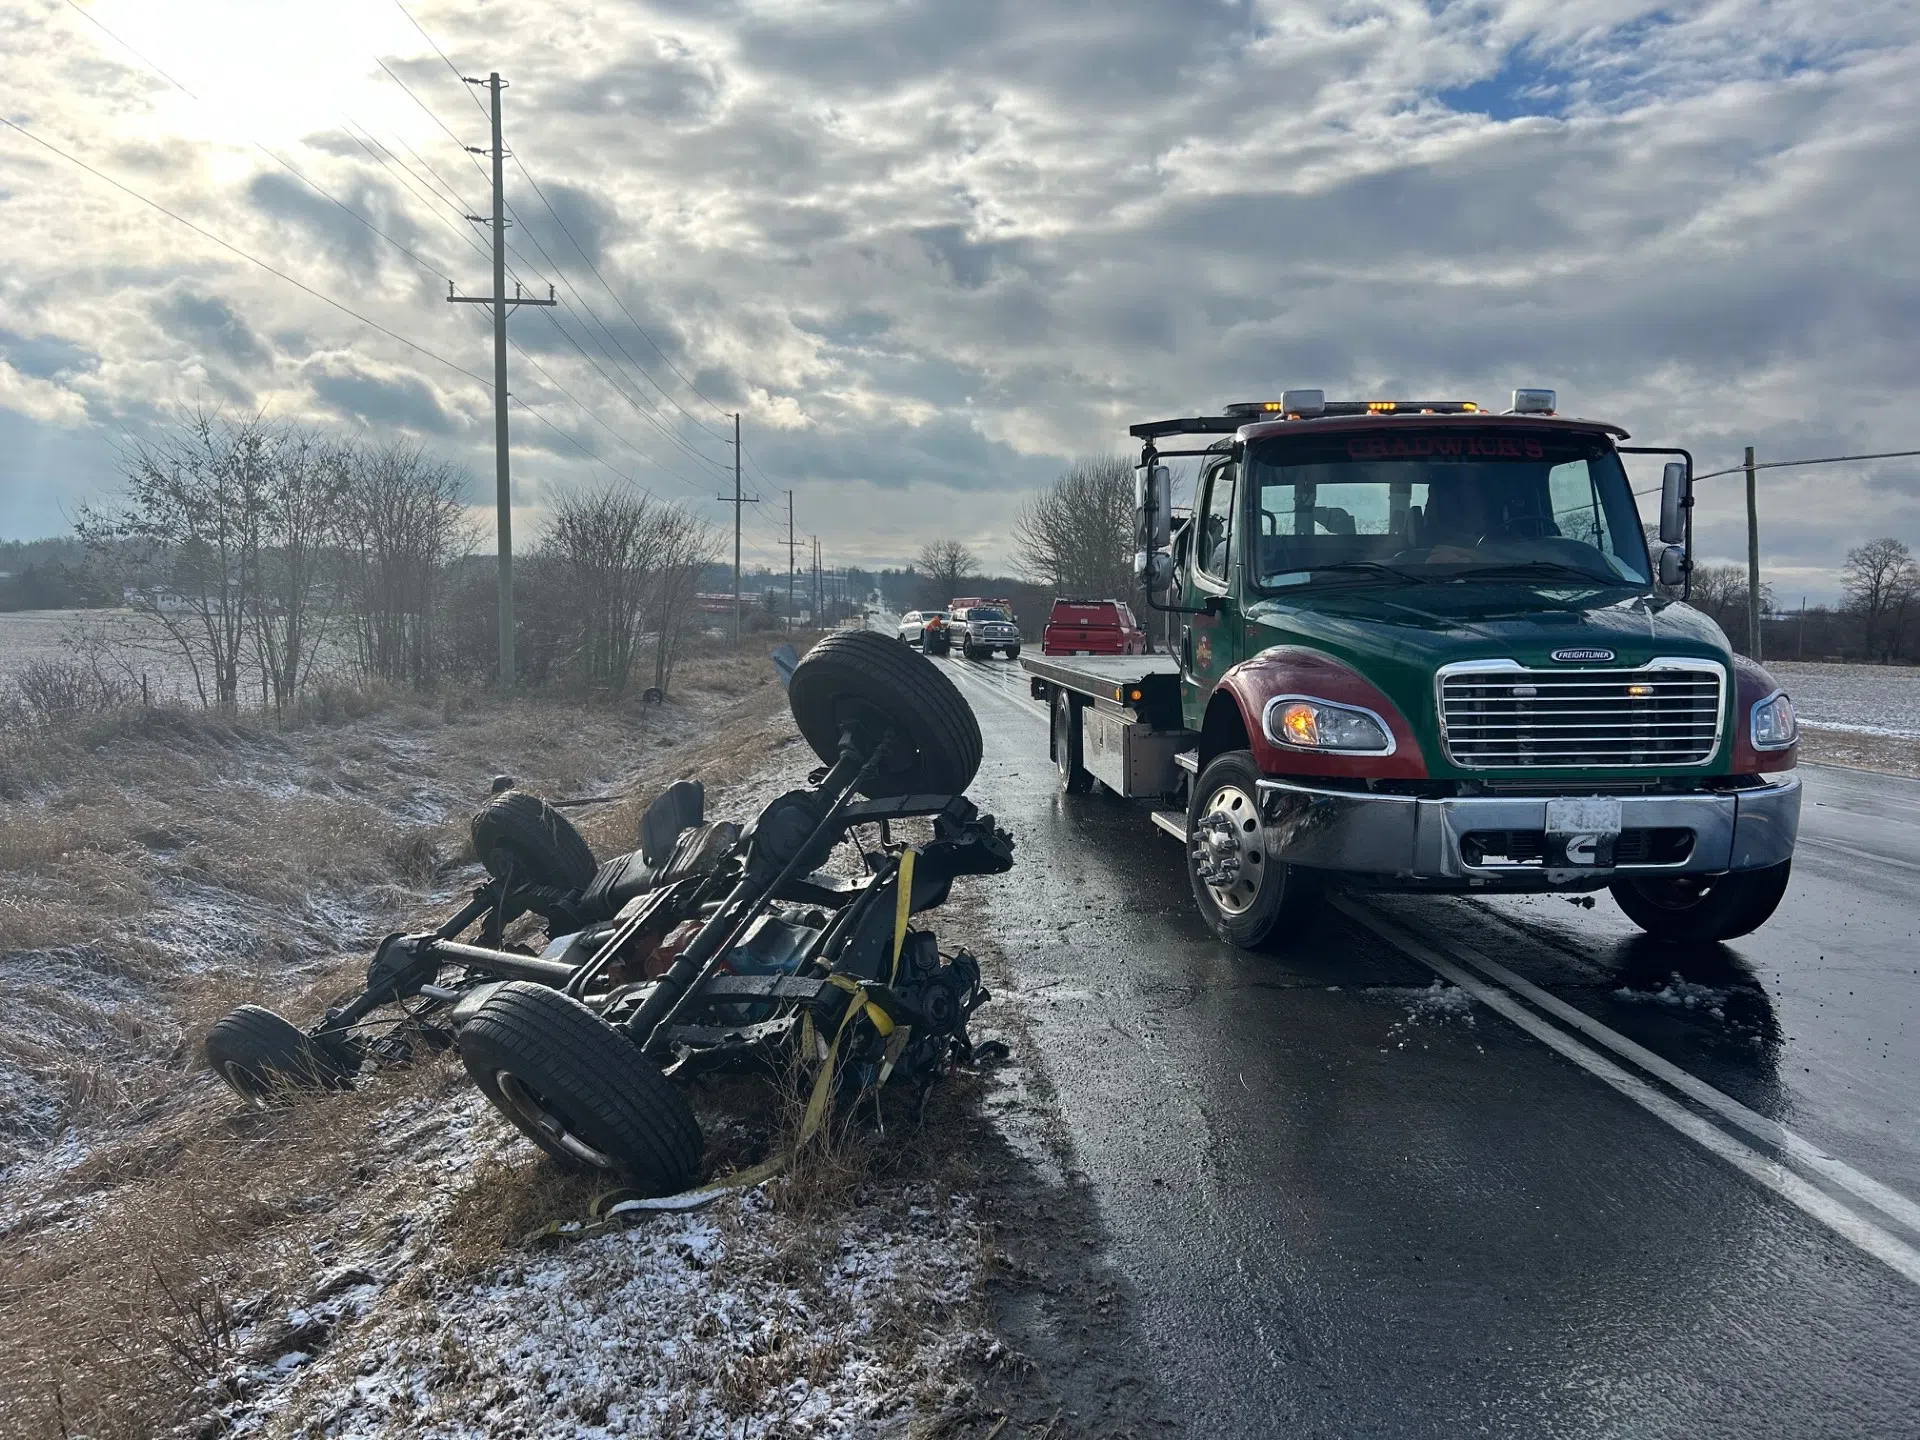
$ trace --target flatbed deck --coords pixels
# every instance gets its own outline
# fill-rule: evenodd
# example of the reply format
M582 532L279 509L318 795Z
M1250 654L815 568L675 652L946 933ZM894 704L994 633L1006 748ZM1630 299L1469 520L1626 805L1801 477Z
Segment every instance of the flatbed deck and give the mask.
M1141 655L1071 656L1067 655L1022 655L1019 662L1033 676L1079 694L1124 704L1131 703L1133 689L1150 692L1172 687L1177 701L1179 670L1178 659L1169 655Z

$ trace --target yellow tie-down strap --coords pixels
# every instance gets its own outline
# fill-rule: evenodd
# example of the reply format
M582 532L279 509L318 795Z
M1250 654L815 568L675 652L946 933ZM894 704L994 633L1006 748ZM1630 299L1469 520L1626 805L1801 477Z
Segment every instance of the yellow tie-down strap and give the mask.
M781 1173L818 1131L825 1118L837 1065L839 1045L856 1017L864 1014L880 1035L889 1039L879 1078L883 1085L911 1034L911 1026L897 1026L892 1016L870 997L863 983L841 973L828 976L825 983L846 992L850 998L831 1042L826 1045L799 1130L792 1145L756 1165L672 1196L640 1197L627 1190L611 1190L597 1195L589 1206L588 1220L580 1222L552 1222L526 1237L527 1244L548 1239L579 1239L616 1228L622 1217L647 1212L682 1212L701 1208L730 1191L752 1188ZM910 914L915 850L904 850L898 871L896 910L891 955L891 980L897 980ZM812 1054L819 1045L810 1010L803 1014L800 1054Z

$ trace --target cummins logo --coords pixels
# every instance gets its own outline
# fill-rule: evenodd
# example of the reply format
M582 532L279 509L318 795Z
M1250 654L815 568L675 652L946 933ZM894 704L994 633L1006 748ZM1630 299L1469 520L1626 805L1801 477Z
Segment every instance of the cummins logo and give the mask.
M1611 649L1595 647L1573 647L1558 649L1551 653L1551 659L1557 663L1608 662L1615 659L1615 652Z

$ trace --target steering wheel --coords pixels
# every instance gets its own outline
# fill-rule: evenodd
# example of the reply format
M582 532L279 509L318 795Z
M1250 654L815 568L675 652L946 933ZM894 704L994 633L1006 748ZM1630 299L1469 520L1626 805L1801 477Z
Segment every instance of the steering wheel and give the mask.
M1476 542L1476 547L1498 542L1503 540L1560 538L1558 530L1551 517L1535 515L1512 517L1481 535Z

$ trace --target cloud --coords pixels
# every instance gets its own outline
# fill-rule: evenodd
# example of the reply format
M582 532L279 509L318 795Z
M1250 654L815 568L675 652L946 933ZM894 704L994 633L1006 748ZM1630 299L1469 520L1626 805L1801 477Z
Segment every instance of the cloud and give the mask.
M59 385L23 372L4 359L0 359L0 407L39 422L62 427L77 425L86 418L86 406L82 397Z
M446 436L453 434L456 426L433 391L419 379L406 375L383 377L352 369L331 371L309 369L308 383L316 397L338 414L378 432L397 426L423 435Z
M156 304L153 317L163 327L221 355L234 365L242 367L263 367L271 361L271 353L243 318L221 299L181 291Z
M531 1L506 13L427 4L416 12L464 74L511 54L505 133L557 215L508 166L513 281L568 303L512 320L511 385L566 437L519 413L513 430L544 491L625 474L718 520L736 407L769 498L792 486L804 526L843 559L904 560L928 534L959 533L998 558L1022 495L1075 453L1123 448L1127 422L1301 386L1501 399L1515 384L1554 384L1569 407L1693 449L1713 469L1753 442L1773 456L1908 447L1920 286L1906 260L1920 215L1910 156L1920 147L1920 12L1890 0L1821 8L1775 0L1676 6L1651 0L1122 0L1094 9L1060 0L661 0L584 9ZM21 116L96 160L155 198L475 375L492 374L482 315L444 302L447 275L468 295L488 284L484 237L462 218L486 187L458 143L483 144L486 123L440 59L382 2L343 0L322 37L263 19L247 32L299 113L220 109L221 76L195 71L198 107L59 18L15 25ZM11 228L0 241L0 306L36 351L7 346L10 365L114 418L242 386L280 416L413 431L480 472L489 469L486 387L243 264L28 148L0 146ZM1784 566L1832 572L1853 537L1885 524L1920 544L1920 468L1893 462L1767 488L1764 529ZM256 122L289 161L422 258L419 265L253 149ZM1702 492L1702 543L1739 552L1738 500ZM194 47L157 37L155 58L184 75ZM779 559L769 514L748 519L748 541ZM620 298L616 304L579 259L576 240ZM371 64L377 49L411 97Z

